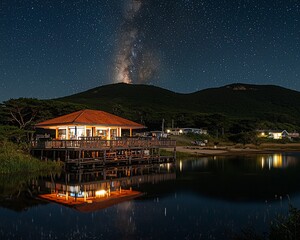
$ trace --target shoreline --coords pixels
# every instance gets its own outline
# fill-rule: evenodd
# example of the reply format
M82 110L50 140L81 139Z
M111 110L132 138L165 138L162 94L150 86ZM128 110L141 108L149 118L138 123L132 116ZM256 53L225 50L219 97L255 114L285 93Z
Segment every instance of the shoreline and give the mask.
M189 146L176 146L176 152L186 154L192 156L213 156L217 155L220 156L237 155L260 154L270 154L280 152L300 152L300 144L294 144L290 145L286 144L271 144L273 145L262 146L259 148L255 148L252 146L246 146L242 147L234 146L207 147ZM166 151L169 151L169 149L165 148Z

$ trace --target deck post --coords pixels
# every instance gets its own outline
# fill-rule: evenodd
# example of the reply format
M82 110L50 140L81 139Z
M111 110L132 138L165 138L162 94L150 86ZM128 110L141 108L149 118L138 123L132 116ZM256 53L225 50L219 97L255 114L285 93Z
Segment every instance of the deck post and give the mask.
M80 184L82 180L82 173L80 169L78 176L78 180Z
M131 165L132 159L132 153L130 147L128 150L128 161L129 165Z
M176 159L176 145L174 148L174 152L173 155L175 161Z
M161 161L160 148L158 148L158 160L160 164Z
M103 155L103 165L105 165L106 159L106 150L104 150Z
M104 168L103 171L103 180L106 180L106 172Z
M31 154L41 158L42 159L53 158L53 160L60 159L66 163L78 168L81 166L87 166L87 168L96 169L102 165L109 165L125 163L126 165L130 165L134 163L138 163L165 162L165 159L172 160L176 159L176 141L156 140L144 140L138 139L116 140L110 140L104 141L99 138L91 139L88 140L84 139L71 142L66 142L66 140L53 140L43 146L39 144L34 145L31 150ZM174 150L168 157L164 157L161 152L163 147L169 147ZM115 161L110 161L111 159Z

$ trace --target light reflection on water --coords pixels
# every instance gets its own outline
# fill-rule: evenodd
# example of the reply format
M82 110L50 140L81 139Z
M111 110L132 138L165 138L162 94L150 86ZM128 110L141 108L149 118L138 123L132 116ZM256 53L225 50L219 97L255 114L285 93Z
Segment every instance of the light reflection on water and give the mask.
M285 168L297 164L297 158L296 158L292 156L288 156L281 154L272 154L274 155L261 156L261 164L263 169L266 165L269 169L269 170L272 168Z
M291 155L279 153L275 153L277 154L258 154L254 156L247 156L239 157L240 161L242 159L246 159L251 158L251 161L260 165L262 169L267 168L270 170L273 168L285 168L297 165L298 163L298 157ZM191 161L192 167L192 168L203 167L207 167L209 163L213 160L216 162L224 161L224 159L230 158L232 157L225 156L227 157L221 156L214 156L210 157L202 157L198 159ZM184 167L182 163L187 161L179 160L179 168L180 172L182 172Z
M147 193L143 197L118 204L102 210L88 213L82 213L55 203L26 205L22 211L16 211L14 206L2 202L0 210L0 239L140 239L227 239L234 233L239 232L241 228L252 227L261 232L267 231L270 222L277 213L286 214L289 202L300 208L300 188L299 184L300 155L295 153L287 154L269 154L265 155L208 157L191 160L178 160L176 170L172 164L133 169L110 169L106 172L111 175L105 180L101 174L97 175L96 179L89 176L82 176L80 184L95 184L95 182L110 180L117 181L122 178L135 189ZM75 187L78 176L72 175L68 177ZM55 184L61 184L66 181L64 177L60 177ZM169 178L164 178L165 174L174 174Z

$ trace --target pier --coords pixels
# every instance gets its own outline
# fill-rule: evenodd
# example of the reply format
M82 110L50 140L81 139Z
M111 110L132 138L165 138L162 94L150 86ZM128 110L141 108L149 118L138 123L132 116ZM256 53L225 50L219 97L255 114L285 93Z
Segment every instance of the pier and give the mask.
M158 139L154 137L150 138L142 138L132 137L133 130L144 129L145 126L109 113L102 111L85 109L39 123L34 126L38 129L43 129L43 132L49 132L48 135L40 136L34 141L32 141L31 150L32 155L43 160L64 161L66 170L75 170L84 169L87 171L94 171L101 168L106 165L118 165L122 164L127 165L145 163L158 163L173 162L176 157L176 141L165 138ZM170 148L174 151L168 156L163 154L162 148Z
M176 141L167 139L147 139L129 138L117 140L102 140L96 137L88 137L78 140L40 140L32 141L31 150L32 155L43 160L56 160L63 161L66 167L70 170L84 169L94 171L101 168L105 165L118 165L123 164L127 165L139 163L161 163L174 162L176 155ZM161 148L169 148L173 149L172 154L168 155L162 154Z

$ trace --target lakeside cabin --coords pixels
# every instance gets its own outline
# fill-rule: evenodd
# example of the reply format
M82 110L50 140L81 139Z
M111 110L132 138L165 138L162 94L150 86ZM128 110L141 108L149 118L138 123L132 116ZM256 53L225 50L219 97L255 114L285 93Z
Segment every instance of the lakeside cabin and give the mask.
M46 159L59 160L63 161L74 169L85 168L89 169L91 166L93 170L101 167L106 164L121 163L131 164L133 162L139 162L143 161L152 162L163 162L174 161L176 154L176 142L169 139L153 139L133 138L133 130L147 128L140 124L106 112L102 111L85 109L41 122L35 125L36 129L52 130L55 134L55 138L38 138L32 142L32 146L31 151L33 155L42 159ZM174 149L172 156L161 156L161 148L168 148L170 147ZM129 132L127 138L121 137L124 131Z
M55 131L55 139L60 140L76 140L86 138L96 137L103 140L113 140L117 138L122 136L122 130L129 130L129 135L132 136L132 130L137 129L142 129L147 127L140 124L134 122L109 113L102 111L85 109L42 122L35 125L35 128L51 129Z

